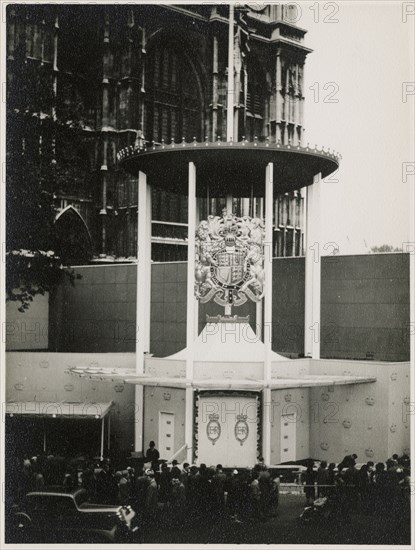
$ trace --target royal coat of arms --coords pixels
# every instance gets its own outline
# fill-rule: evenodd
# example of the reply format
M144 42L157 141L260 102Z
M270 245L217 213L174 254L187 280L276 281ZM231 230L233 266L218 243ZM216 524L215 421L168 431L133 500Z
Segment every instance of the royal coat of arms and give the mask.
M262 299L264 292L264 223L260 218L240 217L227 213L225 208L222 217L216 216L209 216L207 220L201 221L196 232L195 292L197 298L203 303L213 300L220 305L225 306L233 305L238 306L246 302L248 298L256 302Z

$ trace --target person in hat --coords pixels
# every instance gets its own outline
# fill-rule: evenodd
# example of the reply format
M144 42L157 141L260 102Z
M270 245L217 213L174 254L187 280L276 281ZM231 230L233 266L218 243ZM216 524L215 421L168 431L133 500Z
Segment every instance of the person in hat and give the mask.
M180 479L180 473L176 471L172 474L171 487L171 521L173 525L178 526L184 526L184 516L186 500L185 489L183 484Z
M352 454L350 455L346 455L338 466L338 470L347 469L356 465L356 460L359 456L356 454Z
M171 474L166 463L161 463L161 472L159 478L159 492L158 496L159 502L163 503L163 508L167 508L170 502L171 484Z
M329 476L327 468L327 461L323 460L320 464L316 474L317 482L317 494L319 498L327 496L327 492L328 478Z
M199 501L198 498L198 468L194 463L189 467L189 471L187 479L186 492L186 502L188 513L188 518L190 524L195 520L197 516L198 506Z
M147 469L145 473L149 480L149 484L147 488L146 503L145 509L146 511L146 524L152 525L156 522L157 518L158 506L158 490L154 472L152 469Z
M260 511L261 515L265 520L269 515L270 502L272 487L272 481L270 473L265 463L260 465L259 471L259 475L258 479L260 491Z
M310 460L307 462L307 466L305 474L305 483L304 492L306 497L306 501L307 505L312 505L315 499L315 485L316 475L314 471L314 461Z
M190 466L187 462L183 464L183 467L180 478L184 486L186 491L187 491L188 482L188 478L190 473Z
M219 516L223 515L225 508L225 489L227 477L223 470L222 464L218 464L216 467L216 471L212 479L212 484L214 492L216 504L216 510Z
M127 505L129 502L129 483L126 476L125 471L118 471L114 474L117 481L118 489L117 502L121 505Z
M260 519L260 490L258 478L259 478L259 469L254 468L251 473L252 480L250 484L250 498L249 500L250 504L249 509L250 507L249 514L251 519L255 521Z
M155 442L150 440L149 447L146 452L146 461L151 463L151 467L153 471L157 471L158 470L160 455L159 451L156 449Z
M240 513L240 501L241 487L238 469L234 469L231 473L228 479L228 509L231 520L236 523L242 523L239 517Z
M133 507L135 511L138 515L142 522L144 522L145 514L145 510L147 499L147 491L150 484L150 479L145 473L142 467L140 467L137 473L137 476L135 482L135 489L134 496L135 498Z

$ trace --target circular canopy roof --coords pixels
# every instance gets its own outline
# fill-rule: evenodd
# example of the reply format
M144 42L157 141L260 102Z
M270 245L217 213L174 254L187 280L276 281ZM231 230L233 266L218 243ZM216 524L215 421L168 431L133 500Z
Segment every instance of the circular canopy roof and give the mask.
M118 160L127 171L136 176L140 170L147 175L147 181L151 186L164 188L187 195L188 177L188 163L193 162L196 167L196 191L198 196L222 197L228 194L238 197L260 196L264 196L266 167L268 163L274 163L274 193L279 194L311 185L316 174L321 173L324 179L338 168L339 158L336 154L306 147L254 142L195 142L189 143L158 145L141 148L127 147L118 153Z

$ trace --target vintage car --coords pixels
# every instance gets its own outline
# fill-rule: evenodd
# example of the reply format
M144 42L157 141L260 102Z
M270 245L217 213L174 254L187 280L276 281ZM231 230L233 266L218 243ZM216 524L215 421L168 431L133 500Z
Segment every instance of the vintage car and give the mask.
M130 506L109 505L89 503L86 489L78 488L66 491L59 487L50 486L38 491L31 491L25 497L22 503L10 519L10 542L40 542L83 543L140 542L140 531L136 515Z

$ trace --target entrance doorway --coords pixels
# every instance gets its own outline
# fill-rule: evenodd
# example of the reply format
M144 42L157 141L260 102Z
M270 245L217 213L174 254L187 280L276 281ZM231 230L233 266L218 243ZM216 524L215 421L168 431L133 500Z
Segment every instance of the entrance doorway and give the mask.
M197 437L198 444L197 449L197 463L211 465L221 464L225 467L253 467L257 461L258 406L257 402L258 396L224 395L209 395L199 395L198 412L196 421Z
M280 463L295 461L296 459L296 418L294 414L287 414L281 416L280 432Z
M167 460L174 454L174 421L175 417L174 413L163 412L159 412L159 432L158 449L160 453L160 457Z

